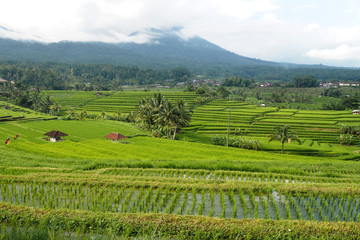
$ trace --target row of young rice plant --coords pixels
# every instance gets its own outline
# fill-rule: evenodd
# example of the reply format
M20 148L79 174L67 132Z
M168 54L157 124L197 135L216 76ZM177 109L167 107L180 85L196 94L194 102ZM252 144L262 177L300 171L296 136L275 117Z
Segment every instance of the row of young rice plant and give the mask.
M279 174L274 173L252 172L232 171L214 170L216 171L204 170L174 169L147 169L125 168L109 168L102 170L97 170L96 173L104 175L129 176L142 177L172 178L187 179L212 180L240 181L247 182L251 181L262 182L292 183L356 183L360 182L360 179L357 174L351 175L352 171L345 173L342 171L330 170L327 172L320 173L316 170L307 172L307 176L303 175Z
M236 218L241 219L246 218L283 219L292 220L341 221L360 222L360 197L352 194L336 195L325 194L309 195L286 193L282 195L269 190L265 193L247 190L246 194L240 189L224 191L218 191L193 188L184 189L168 187L164 188L143 187L137 188L102 186L98 185L92 186L58 184L48 183L44 184L28 183L2 182L0 186L0 201L18 205L49 209L68 209L99 212L132 213L139 212L196 215L225 218Z
M145 187L170 188L174 189L179 188L182 190L192 188L219 191L226 191L240 189L244 191L257 191L264 192L271 191L299 193L310 195L320 193L333 194L337 195L350 193L355 194L360 194L360 189L358 183L350 183L338 182L340 183L326 182L311 183L299 182L295 183L279 182L243 181L225 180L187 179L181 179L173 177L160 177L138 176L98 175L92 171L87 173L46 173L42 172L36 173L29 173L10 177L9 174L0 176L1 181L13 183L25 183L29 182L43 184L49 182L56 182L71 185L107 186L120 187L125 186L137 188Z
M89 211L78 211L62 209L61 210L43 209L17 206L10 204L0 203L0 215L3 220L4 228L0 229L0 236L19 236L19 234L8 231L17 231L20 229L30 235L36 236L35 239L42 239L34 230L47 230L50 236L44 239L66 236L65 240L71 238L92 239L109 239L126 238L137 239L137 237L155 239L231 239L305 239L315 235L317 238L334 239L358 239L360 230L359 224L354 222L334 222L300 221L277 220L275 225L273 221L258 219L251 219L241 220L188 215L184 215L149 213L97 213ZM1 232L5 228L6 233Z

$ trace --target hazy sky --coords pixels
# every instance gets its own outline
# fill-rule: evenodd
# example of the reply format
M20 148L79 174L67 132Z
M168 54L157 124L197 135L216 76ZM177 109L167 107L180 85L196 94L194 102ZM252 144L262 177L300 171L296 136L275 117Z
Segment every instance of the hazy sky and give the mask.
M147 41L146 28L168 29L175 26L183 28L178 34L185 38L197 35L226 49L244 56L279 62L322 64L342 66L360 67L360 0L354 0L30 0L0 0L0 37L18 38L27 38L49 42L54 42L63 40L82 41L100 41L111 42L130 41L143 42ZM129 35L136 31L145 32L134 37Z

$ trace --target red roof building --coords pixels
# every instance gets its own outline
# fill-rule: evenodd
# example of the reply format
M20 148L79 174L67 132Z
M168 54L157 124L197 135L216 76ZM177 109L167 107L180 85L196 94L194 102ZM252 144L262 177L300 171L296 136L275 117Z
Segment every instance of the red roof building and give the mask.
M124 140L124 144L125 143L125 139L129 137L127 137L119 133L113 132L109 134L103 137L106 137L104 138L110 139L114 141Z

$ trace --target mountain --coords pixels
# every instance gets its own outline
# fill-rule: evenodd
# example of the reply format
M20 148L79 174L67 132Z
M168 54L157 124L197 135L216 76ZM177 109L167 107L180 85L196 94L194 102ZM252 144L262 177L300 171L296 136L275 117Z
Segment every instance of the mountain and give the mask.
M128 42L118 43L88 42L77 42L63 41L55 43L46 43L39 41L40 37L30 35L26 35L0 26L0 62L15 61L21 61L37 63L51 62L55 63L86 64L108 64L124 66L136 66L141 68L164 69L172 69L178 67L186 67L194 74L201 74L211 77L219 77L240 76L244 78L253 78L259 81L292 81L295 76L312 75L320 80L333 80L340 79L353 81L359 80L360 70L354 69L338 68L320 65L303 65L288 63L279 63L261 60L242 56L226 50L200 37L185 39L179 36L179 29L162 30L154 29L149 29L145 31L132 33L130 37L138 37L148 40L143 43ZM31 39L29 40L12 40L17 39Z
M206 40L199 37L190 38L185 40L179 36L173 31L162 31L151 29L152 36L147 43L113 43L91 42L73 42L65 41L49 44L38 41L23 41L0 38L0 60L13 60L43 62L82 63L101 63L121 65L135 65L140 67L159 68L172 68L176 66L180 66L189 67L190 69L206 67L224 67L246 65L278 65L275 63L241 56L226 50ZM140 33L132 33L135 35Z

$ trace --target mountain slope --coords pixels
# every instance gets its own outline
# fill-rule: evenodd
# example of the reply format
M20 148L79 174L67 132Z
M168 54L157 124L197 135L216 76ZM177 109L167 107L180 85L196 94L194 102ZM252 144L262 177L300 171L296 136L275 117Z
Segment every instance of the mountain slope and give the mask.
M153 38L147 43L140 44L136 43L113 43L91 42L62 42L46 44L41 42L31 41L19 41L0 38L0 60L14 60L44 62L47 61L53 62L76 63L100 63L124 65L136 65L141 67L162 68L171 68L177 66L183 66L191 68L212 67L224 67L244 65L278 65L275 63L244 57L228 51L199 37L195 37L185 40L173 33L163 33L158 36Z

